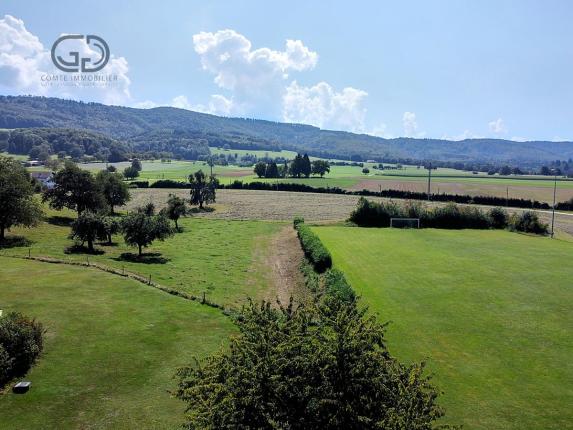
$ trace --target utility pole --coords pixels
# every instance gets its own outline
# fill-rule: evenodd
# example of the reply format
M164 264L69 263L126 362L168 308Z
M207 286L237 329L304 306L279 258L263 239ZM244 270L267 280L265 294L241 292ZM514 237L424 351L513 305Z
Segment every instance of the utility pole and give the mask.
M428 201L432 200L431 199L431 176L432 164L430 161L428 168L428 186L427 193Z
M552 214L551 233L551 238L555 237L554 236L554 226L555 216L556 196L557 176L557 172L558 171L554 170L554 185Z
M510 207L509 206L509 188L507 185L506 192L506 208Z

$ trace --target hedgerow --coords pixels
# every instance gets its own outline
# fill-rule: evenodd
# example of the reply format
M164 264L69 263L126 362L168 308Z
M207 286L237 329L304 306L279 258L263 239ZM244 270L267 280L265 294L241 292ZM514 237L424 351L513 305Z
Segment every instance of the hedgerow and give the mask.
M424 201L428 199L427 193L392 189L377 191L366 190L354 191L345 190L338 187L315 187L304 184L296 183L292 183L251 182L245 183L236 179L233 183L225 185L220 183L219 188L230 189L281 191L336 194L351 195L357 195L367 197L377 197L392 198ZM471 204L493 206L503 206L530 209L550 209L551 207L548 203L535 200L515 198L506 198L494 196L476 196L440 193L431 195L431 200L438 202L452 202L460 204ZM557 209L564 210L573 210L573 201L557 203Z
M300 221L296 226L297 233L304 252L306 256L317 272L322 273L332 266L332 260L329 252L317 236L307 225Z
M391 218L419 218L421 228L462 229L503 229L508 227L512 230L540 234L546 234L548 230L546 225L540 222L536 214L530 211L510 217L505 209L497 207L487 211L474 207L457 205L453 203L432 208L416 202L407 202L401 205L394 202L373 202L361 197L355 210L351 214L349 220L359 226L368 227L389 227Z

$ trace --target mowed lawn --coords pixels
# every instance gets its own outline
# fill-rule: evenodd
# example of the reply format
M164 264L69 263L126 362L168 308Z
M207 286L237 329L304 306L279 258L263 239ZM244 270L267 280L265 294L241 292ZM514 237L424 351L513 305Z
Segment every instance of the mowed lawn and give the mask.
M387 332L388 345L393 354L406 361L427 360L435 382L445 393L440 401L446 408L448 422L462 424L468 429L563 429L572 427L573 419L573 243L501 231L402 230L323 226L314 229L332 253L335 266L343 270L354 288L382 321L392 321Z
M41 321L47 330L44 353L25 378L33 383L31 390L25 395L15 395L8 391L0 397L0 429L175 429L183 422L184 404L168 393L175 388L174 374L179 367L191 363L194 356L202 357L220 349L233 329L231 321L218 310L173 296L139 283L93 269L0 257L0 309L20 311Z

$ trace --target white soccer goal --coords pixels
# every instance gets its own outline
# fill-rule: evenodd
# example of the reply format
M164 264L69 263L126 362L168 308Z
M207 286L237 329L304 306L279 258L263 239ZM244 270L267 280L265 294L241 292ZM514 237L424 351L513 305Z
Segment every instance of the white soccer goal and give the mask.
M393 228L420 228L420 219L418 218L391 218L390 221L390 227Z

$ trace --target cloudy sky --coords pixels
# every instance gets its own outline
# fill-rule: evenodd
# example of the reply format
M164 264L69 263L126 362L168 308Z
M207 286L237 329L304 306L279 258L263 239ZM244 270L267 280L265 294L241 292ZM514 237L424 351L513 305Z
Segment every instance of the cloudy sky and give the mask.
M234 0L174 1L46 1L2 0L0 7L0 94L38 94L146 108L166 105L216 114L312 124L320 127L392 137L402 136L448 138L495 137L518 140L573 140L573 1L486 0L412 1L242 1ZM113 56L103 72L118 75L118 83L112 87L88 88L42 87L40 75L56 72L49 56L52 43L62 34L97 34L106 40Z

